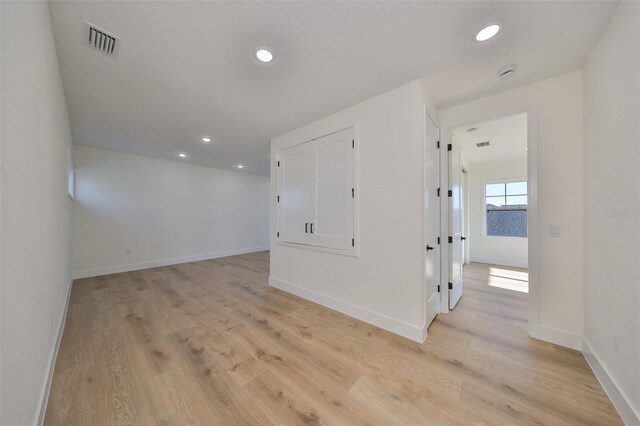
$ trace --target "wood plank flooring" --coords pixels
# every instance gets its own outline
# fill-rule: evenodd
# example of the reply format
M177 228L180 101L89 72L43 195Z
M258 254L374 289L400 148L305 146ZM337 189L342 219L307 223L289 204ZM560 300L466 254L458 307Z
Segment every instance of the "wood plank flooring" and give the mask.
M465 293L455 311L437 317L424 344L419 344L267 286L269 253L264 252L74 281L66 324L57 361L45 419L45 425L198 424L222 425L311 424L355 425L360 424L548 424L616 425L622 423L581 353L528 338L526 330L526 294L489 286L489 265L473 264L465 268Z

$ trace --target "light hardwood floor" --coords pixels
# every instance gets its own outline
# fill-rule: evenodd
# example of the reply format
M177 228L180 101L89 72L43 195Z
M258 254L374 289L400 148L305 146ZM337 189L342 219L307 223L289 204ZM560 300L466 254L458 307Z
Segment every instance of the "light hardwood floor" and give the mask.
M119 424L341 424L588 424L613 425L622 423L581 353L526 337L526 294L488 286L489 265L473 264L465 268L465 293L454 312L436 317L425 343L421 345L267 286L268 251L226 258L151 269L75 281L44 424L114 425Z

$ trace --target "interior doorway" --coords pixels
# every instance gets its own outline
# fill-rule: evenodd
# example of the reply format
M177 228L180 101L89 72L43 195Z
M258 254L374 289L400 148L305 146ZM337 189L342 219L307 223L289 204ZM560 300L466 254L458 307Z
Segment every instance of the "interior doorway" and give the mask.
M529 233L530 208L529 185L530 181L528 152L530 127L528 111L522 111L455 126L448 128L447 160L442 162L447 169L446 178L448 182L447 224L448 254L446 263L448 284L447 306L449 310L455 309L463 298L466 281L472 281L474 289L508 294L512 292L520 293L526 299L530 289L529 274Z

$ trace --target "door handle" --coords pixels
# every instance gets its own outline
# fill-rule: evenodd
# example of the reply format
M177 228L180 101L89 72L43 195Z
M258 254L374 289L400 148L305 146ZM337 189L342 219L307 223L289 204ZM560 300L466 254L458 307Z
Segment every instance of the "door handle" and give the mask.
M308 233L308 227L309 223L305 223L305 233Z
M314 234L313 233L313 223L311 223L310 226L310 233Z
M432 247L428 245L426 247L426 251L434 250L434 247Z
M464 241L466 240L466 237L462 236L461 235L461 240Z

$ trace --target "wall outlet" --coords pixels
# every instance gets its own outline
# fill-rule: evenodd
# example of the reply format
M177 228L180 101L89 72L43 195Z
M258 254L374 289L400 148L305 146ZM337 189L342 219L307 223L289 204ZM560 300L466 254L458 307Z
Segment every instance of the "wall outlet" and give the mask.
M617 352L621 352L622 346L622 337L620 333L616 330L614 330L613 333L613 343L614 347Z

